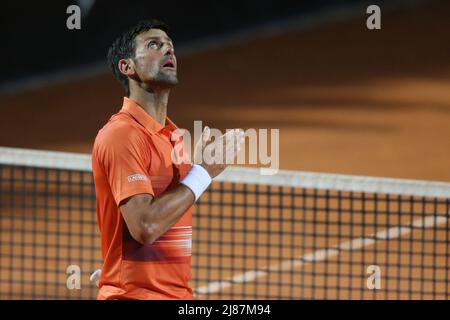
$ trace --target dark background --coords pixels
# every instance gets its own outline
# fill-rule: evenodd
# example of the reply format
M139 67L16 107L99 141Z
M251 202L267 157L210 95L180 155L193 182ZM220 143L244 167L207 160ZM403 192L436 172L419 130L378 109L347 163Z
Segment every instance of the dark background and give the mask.
M359 0L340 1L336 0L292 1L258 1L254 0L244 1L154 1L142 0L120 1L96 0L88 13L82 14L81 30L67 30L66 21L70 14L66 13L67 6L79 3L73 0L66 0L48 1L13 1L3 2L0 17L0 24L4 59L9 57L0 74L0 85L34 75L60 71L68 67L73 68L99 62L104 64L107 49L115 37L141 19L156 18L168 24L172 30L171 37L179 46L189 42L218 37L256 26L309 14L328 6L368 2Z

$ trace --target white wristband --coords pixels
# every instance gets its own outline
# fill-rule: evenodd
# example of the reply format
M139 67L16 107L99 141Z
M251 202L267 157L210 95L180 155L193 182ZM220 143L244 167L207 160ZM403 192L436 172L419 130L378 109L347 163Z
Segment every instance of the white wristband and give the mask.
M212 180L208 172L200 165L194 164L187 176L180 182L189 188L193 192L195 196L195 200L196 202L203 192L207 189L210 184Z

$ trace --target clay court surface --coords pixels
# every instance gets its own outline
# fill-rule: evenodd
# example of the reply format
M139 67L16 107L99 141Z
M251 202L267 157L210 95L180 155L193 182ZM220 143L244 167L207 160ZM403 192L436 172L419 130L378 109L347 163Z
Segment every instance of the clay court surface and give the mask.
M169 103L169 115L180 127L192 129L194 120L202 120L205 125L222 128L280 128L280 168L285 169L418 179L450 181L449 159L450 155L450 44L445 38L445 32L450 29L450 4L443 1L426 1L413 8L392 11L383 15L382 31L367 31L364 16L267 37L258 37L250 41L179 58L180 85L174 90ZM96 133L112 114L119 110L122 102L122 90L109 73L28 92L0 96L2 111L0 145L7 146L89 153ZM308 268L314 268L315 272L336 272L336 266L331 258L329 262L303 266L304 278L290 278L293 273L275 274L282 280L308 281ZM313 293L305 289L301 292L291 292L294 297L338 298L336 291L316 289ZM406 236L449 240L445 232L430 229ZM347 267L349 272L362 273L364 264L357 262ZM348 291L341 292L343 298L372 298L372 293L363 296L353 295ZM400 249L402 244L401 239L388 242L393 252ZM390 252L378 259L392 261L403 259L401 254L389 258ZM288 248L280 248L282 256L299 255ZM309 240L288 237L279 243ZM389 298L412 298L394 292ZM246 287L247 293L256 290L251 284ZM360 261L357 253L353 253L352 261ZM329 245L339 240L330 236ZM348 281L342 277L327 281ZM217 265L218 259L204 262ZM401 288L410 285L404 282L397 285ZM292 290L273 287L266 290ZM394 275L402 271L391 269ZM270 260L258 262L265 265ZM219 263L227 264L226 258Z

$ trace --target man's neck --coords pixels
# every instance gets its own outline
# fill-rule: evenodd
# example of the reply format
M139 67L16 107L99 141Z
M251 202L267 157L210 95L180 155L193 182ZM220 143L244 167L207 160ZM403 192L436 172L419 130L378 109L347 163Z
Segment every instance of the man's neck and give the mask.
M167 106L170 89L166 88L155 90L153 90L150 92L141 88L136 89L130 94L129 98L136 102L154 119L164 127L167 114Z

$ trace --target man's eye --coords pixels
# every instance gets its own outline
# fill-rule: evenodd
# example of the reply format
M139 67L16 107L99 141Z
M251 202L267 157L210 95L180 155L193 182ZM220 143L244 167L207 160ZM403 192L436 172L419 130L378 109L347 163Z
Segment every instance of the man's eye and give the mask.
M157 49L158 47L158 43L155 41L150 41L148 45L149 48L153 49Z

